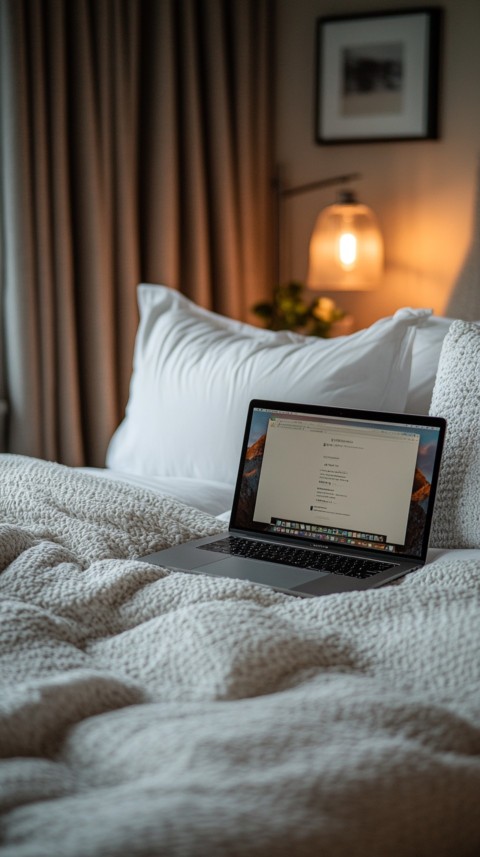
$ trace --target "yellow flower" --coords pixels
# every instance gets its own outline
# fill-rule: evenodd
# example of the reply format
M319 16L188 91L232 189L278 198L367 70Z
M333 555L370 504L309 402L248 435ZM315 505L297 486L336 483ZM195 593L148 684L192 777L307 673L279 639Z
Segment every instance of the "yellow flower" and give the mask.
M314 317L321 321L328 323L334 321L337 316L337 308L335 302L330 298L324 297L320 297L317 301L312 310Z

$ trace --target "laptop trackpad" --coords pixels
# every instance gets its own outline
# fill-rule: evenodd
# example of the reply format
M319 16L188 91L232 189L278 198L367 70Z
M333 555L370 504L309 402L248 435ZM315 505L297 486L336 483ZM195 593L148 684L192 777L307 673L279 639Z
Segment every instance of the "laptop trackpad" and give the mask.
M213 576L251 580L257 583L288 589L299 586L307 582L319 579L329 573L313 570L308 570L285 567L272 563L256 560L252 561L241 557L229 556L231 557L203 566L198 570Z

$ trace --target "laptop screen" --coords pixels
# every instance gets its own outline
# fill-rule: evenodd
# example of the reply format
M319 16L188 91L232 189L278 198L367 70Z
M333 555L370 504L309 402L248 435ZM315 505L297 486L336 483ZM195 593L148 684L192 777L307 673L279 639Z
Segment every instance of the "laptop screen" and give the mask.
M342 545L417 558L425 555L444 431L444 421L429 417L382 414L333 408L319 408L258 401L251 403L231 520L231 529L260 533L270 533L277 538L286 538L323 544Z

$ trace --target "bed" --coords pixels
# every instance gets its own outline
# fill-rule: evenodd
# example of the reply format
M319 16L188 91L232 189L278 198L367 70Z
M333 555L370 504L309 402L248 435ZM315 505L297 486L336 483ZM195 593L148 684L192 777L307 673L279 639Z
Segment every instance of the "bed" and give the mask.
M479 854L480 740L480 462L479 411L480 329L473 323L433 317L428 311L405 309L349 337L323 341L260 330L201 310L177 293L160 286L139 286L140 317L127 415L111 439L104 470L78 469L20 456L0 455L0 857L99 857L221 856L435 857ZM443 415L449 422L428 564L401 582L375 590L307 599L296 598L247 582L176 573L141 562L138 557L168 545L226 529L247 402L253 396Z

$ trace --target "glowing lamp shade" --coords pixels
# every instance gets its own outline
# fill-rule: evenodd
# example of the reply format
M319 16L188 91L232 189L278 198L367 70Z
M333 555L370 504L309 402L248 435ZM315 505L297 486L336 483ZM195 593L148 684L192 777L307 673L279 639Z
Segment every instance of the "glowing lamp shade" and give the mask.
M383 268L384 253L382 236L373 210L358 202L352 192L342 192L339 202L327 207L319 214L310 241L307 286L313 289L336 290L367 290L376 288L379 284Z

